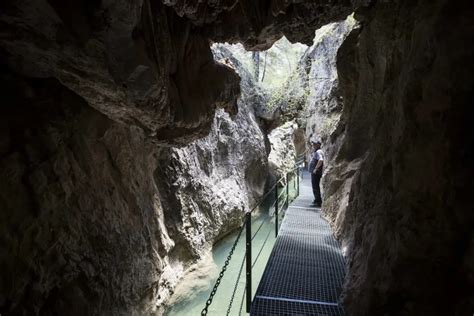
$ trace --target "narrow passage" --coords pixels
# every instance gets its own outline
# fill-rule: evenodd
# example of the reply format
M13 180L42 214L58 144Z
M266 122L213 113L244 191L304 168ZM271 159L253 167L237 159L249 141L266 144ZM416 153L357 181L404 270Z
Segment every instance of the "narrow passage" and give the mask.
M321 217L319 208L309 207L313 199L309 172L304 172L300 188L300 196L290 204L281 227L275 244L254 298L251 309L251 315L345 315L342 307L338 302L346 272L344 259L339 244L332 234L329 224Z

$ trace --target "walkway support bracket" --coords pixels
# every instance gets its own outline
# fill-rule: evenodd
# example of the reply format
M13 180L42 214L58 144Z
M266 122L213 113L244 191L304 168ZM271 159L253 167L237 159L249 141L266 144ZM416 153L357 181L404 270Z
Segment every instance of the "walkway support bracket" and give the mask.
M252 298L252 276L251 272L252 268L252 257L251 253L252 249L251 244L252 239L251 232L251 212L247 212L245 220L246 232L246 313L250 313L251 304Z

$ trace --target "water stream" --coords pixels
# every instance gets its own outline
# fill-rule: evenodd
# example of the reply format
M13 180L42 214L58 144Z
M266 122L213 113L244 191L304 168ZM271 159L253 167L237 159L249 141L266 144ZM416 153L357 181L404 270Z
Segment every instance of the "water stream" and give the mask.
M203 309L220 271L237 236L237 231L226 237L215 245L212 252L212 257L200 263L195 270L188 274L176 289L175 299L170 308L164 315L169 316L200 315ZM216 294L210 307L208 315L225 315L235 287L236 289L230 315L245 315L245 301L244 297L245 281L245 234L244 230ZM254 295L275 241L275 222L268 214L268 208L262 210L252 218L252 234L258 232L252 242L252 259L255 263L252 272L252 296ZM243 267L239 279L237 280L242 263Z
M210 293L239 232L234 232L224 238L213 247L212 254L197 264L193 271L188 273L176 288L169 308L165 314L167 316L177 316L200 315L202 310L205 306ZM229 315L246 315L245 296L245 285L246 281L245 268L245 229L240 238L228 267L210 306L208 310L208 315L226 315L234 292L235 291ZM275 222L273 214L274 207L270 208L274 201L274 195L271 194L256 213L252 217L252 259L253 263L252 274L252 297L254 296L275 242ZM295 179L291 179L289 188L290 200L296 196ZM279 214L280 224L283 213Z

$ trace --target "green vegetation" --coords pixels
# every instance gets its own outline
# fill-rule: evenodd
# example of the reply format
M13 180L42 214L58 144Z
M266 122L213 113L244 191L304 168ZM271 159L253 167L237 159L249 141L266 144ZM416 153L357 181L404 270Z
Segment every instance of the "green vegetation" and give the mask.
M300 60L307 48L307 46L299 43L292 44L284 37L278 41L268 50L260 53L260 64L261 72L260 81L263 88L270 90L283 86L290 76L297 70L297 66Z
M305 106L310 93L307 78L305 71L302 67L297 67L297 69L280 85L268 91L271 93L268 101L267 106L270 110L280 109L282 115L291 119L296 117L298 113L305 109Z
M276 112L282 122L299 117L298 114L303 112L309 94L308 83L305 66L300 64L301 59L308 47L299 43L292 44L284 37L279 40L267 51L257 52L246 51L242 44L225 45L241 63L246 70L255 77L253 78L263 90L268 97L268 101L266 105L268 112Z
M281 122L297 119L297 122L301 127L306 120L298 118L304 111L310 92L308 78L306 71L306 65L301 62L303 55L308 47L301 44L292 44L285 38L283 38L275 43L273 47L266 52L269 63L267 66L268 77L267 75L261 85L268 91L269 97L267 106L270 111L279 111Z

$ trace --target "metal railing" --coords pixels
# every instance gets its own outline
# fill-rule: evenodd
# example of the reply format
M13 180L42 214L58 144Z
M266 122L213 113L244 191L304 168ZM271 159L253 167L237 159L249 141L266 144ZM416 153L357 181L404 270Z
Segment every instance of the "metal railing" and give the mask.
M278 235L280 219L280 215L284 215L284 210L288 208L290 202L290 183L292 179L296 194L293 199L299 195L300 177L300 170L304 165L305 158L304 153L295 160L294 167L283 176L279 178L271 188L261 197L259 202L248 212L246 213L241 226L238 231L237 236L231 248L207 301L200 315L206 315L224 275L227 269L244 229L246 230L245 237L245 253L229 303L226 315L229 315L231 310L237 289L239 280L245 263L245 272L246 280L239 313L241 312L243 305L244 297L246 302L246 312L249 313L252 301L252 269L259 258L265 245L270 235L269 231L254 261L252 263L252 241L260 231L266 220L263 220L252 236L252 213L259 208L265 203L273 192L275 201L270 205L269 210L274 210L270 217L275 219L275 239Z

